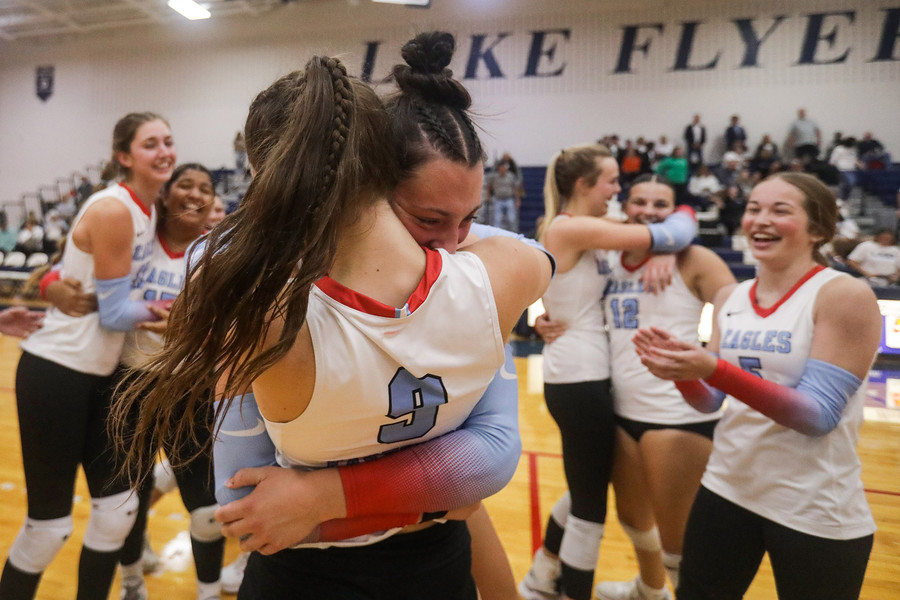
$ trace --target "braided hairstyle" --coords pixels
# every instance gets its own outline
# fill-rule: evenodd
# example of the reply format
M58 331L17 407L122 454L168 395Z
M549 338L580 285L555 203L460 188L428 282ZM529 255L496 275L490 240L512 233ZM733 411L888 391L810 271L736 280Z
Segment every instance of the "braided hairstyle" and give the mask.
M257 171L239 208L208 234L206 248L172 309L164 353L155 358L116 400L114 430L120 448L126 452L126 469L130 478L139 480L147 475L147 444L163 440L176 450L198 440L194 423L202 420L211 400L210 390L218 381L226 399L243 393L256 377L283 357L294 343L305 320L310 287L330 270L342 231L379 198L384 198L397 185L399 172L392 150L389 117L372 88L348 76L344 65L336 58L313 57L302 71L280 78L253 100L245 127L248 157ZM140 412L135 440L128 439L128 414L132 409ZM176 462L185 462L198 454L174 457ZM280 331L269 331L274 321L280 321Z
M466 88L454 78L448 66L455 50L455 39L450 33L435 31L420 34L402 46L401 55L406 63L393 66L391 76L400 90L386 100L386 107L390 115L395 150L404 179L410 178L425 163L438 157L471 167L484 163L485 155L474 124L468 112L472 100Z

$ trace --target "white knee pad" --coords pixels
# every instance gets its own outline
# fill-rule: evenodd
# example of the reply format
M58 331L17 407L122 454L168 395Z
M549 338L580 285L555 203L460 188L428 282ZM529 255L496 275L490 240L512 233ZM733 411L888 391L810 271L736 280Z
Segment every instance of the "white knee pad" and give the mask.
M565 528L571 507L571 500L570 493L567 491L556 503L551 510L551 517L561 528Z
M214 519L214 513L218 506L217 504L196 508L190 514L190 534L192 538L202 542L215 542L223 537L220 524Z
M682 554L674 554L663 551L662 554L662 559L666 570L673 587L677 589L680 578L680 566L682 559Z
M154 481L154 489L162 494L166 494L177 488L177 482L172 468L167 458L155 464L153 473Z
M38 520L27 518L10 549L8 557L9 562L20 571L32 574L42 573L52 561L73 531L73 517L69 515L58 519Z
M620 520L620 524L626 534L630 539L634 548L638 550L650 552L657 552L661 550L661 544L658 529L654 526L651 530L641 531L628 525Z
M118 494L100 498L91 498L92 509L84 537L84 546L92 550L100 552L112 552L121 548L135 521L138 508L138 498L136 493L132 491L126 491Z
M563 563L573 568L585 571L593 571L597 563L600 546L604 531L604 524L591 522L576 517L570 514L566 522L566 526L560 550L560 558Z

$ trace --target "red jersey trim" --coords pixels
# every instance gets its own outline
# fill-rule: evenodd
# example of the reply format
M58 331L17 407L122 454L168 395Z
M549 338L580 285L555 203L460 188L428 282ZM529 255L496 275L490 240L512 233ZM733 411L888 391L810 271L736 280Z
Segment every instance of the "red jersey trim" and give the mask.
M135 203L148 218L151 217L151 210L147 208L135 192L125 185L121 183L118 184L128 192L132 199Z
M442 259L439 251L423 248L426 255L426 267L422 279L407 301L406 306L401 308L392 307L349 288L327 276L322 278L314 284L323 292L334 300L344 305L369 314L390 318L398 318L404 315L405 309L412 313L423 304L442 269Z
M650 259L654 255L649 254L636 265L630 266L625 263L625 254L623 251L620 255L620 261L621 265L627 272L631 273L635 272L644 266Z
M184 251L178 253L171 251L166 242L161 232L157 231L157 238L161 246L169 258L176 259L184 257L185 253Z
M783 304L807 281L815 275L825 269L826 267L822 265L816 265L799 280L794 285L781 299L772 306L767 308L760 307L757 302L756 293L756 289L758 282L758 277L753 283L749 291L749 295L752 306L757 315L763 318L770 316Z

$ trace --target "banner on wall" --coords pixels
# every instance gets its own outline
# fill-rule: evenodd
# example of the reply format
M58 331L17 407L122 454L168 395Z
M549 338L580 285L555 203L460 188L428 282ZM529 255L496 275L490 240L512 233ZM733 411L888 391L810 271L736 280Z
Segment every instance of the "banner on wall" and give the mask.
M54 66L38 66L36 69L36 94L42 101L46 101L53 93L54 85Z

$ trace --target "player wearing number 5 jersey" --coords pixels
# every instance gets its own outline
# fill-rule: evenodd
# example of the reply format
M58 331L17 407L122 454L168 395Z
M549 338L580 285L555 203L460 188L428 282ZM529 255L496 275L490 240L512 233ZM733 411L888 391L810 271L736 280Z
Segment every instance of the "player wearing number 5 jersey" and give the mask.
M503 340L525 308L545 290L552 269L546 253L511 239L485 239L460 256L425 250L412 238L386 200L400 178L387 112L370 87L350 77L337 59L315 57L304 70L279 79L253 102L245 131L249 142L258 135L275 141L266 159L253 162L258 171L240 208L211 233L198 270L174 305L165 354L150 365L150 372L123 396L120 416L142 390L148 393L137 434L177 440L188 434L191 422L177 414L170 399L174 390L188 390L187 415L207 401L202 388L218 378L224 398L252 386L259 408L281 453L295 464L322 465L365 459L386 446L427 439L456 426L475 405L504 359ZM469 562L469 539L462 523L422 526L371 544L337 548L301 548L271 554L264 545L251 555L239 594L241 598L476 598ZM329 495L342 486L336 469L320 469L310 472L310 488ZM315 525L347 516L345 503L332 503L306 515L310 531ZM297 429L327 433L316 448L295 437ZM353 405L363 393L380 396L380 402ZM335 330L342 339L323 342L320 336ZM140 455L132 452L130 464L141 469Z
M716 430L713 450L688 522L678 598L740 598L749 586L764 554L768 552L780 599L823 598L858 599L875 530L860 478L860 464L855 449L862 418L864 390L862 383L871 365L879 342L881 319L873 292L863 283L824 267L819 249L835 232L836 206L833 192L809 175L792 173L770 177L752 191L741 225L759 262L759 277L718 294L710 351L677 340L661 329L643 330L634 338L645 365L658 376L675 381L687 401L700 410L716 410L728 394L726 410Z

